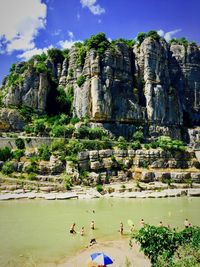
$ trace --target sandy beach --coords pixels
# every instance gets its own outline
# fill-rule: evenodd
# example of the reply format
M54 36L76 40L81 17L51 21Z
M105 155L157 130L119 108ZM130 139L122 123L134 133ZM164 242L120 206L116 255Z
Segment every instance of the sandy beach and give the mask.
M128 239L123 239L125 240L113 241L109 241L101 243L98 243L77 253L77 254L70 258L64 263L56 266L61 267L79 267L96 266L90 264L90 254L94 253L95 252L103 252L111 257L113 261L113 264L109 266L118 267L123 267L127 266L134 267L149 267L151 266L150 262L147 257L145 257L143 253L139 251L139 247L138 245L134 243L132 248L130 248ZM130 264L131 265L126 265L126 264L129 260Z

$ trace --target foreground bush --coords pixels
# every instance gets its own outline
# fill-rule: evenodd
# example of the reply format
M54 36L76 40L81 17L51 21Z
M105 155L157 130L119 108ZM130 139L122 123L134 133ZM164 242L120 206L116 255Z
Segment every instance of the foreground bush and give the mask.
M7 162L3 165L2 169L2 173L8 175L14 172L14 164L11 162Z
M191 249L200 249L200 227L190 227L179 232L170 229L166 227L158 227L149 225L145 225L144 227L140 229L137 233L135 233L133 237L140 243L141 249L144 253L151 260L152 266L158 267L185 266L183 265L172 265L178 260L176 259L179 247L188 245ZM194 260L198 262L200 259L198 257ZM193 267L197 265L189 265L186 267Z

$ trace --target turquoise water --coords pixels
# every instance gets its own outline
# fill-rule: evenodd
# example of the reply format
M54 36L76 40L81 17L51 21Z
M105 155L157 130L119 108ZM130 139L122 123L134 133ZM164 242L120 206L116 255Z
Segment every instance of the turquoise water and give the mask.
M95 237L97 241L120 239L121 238L118 231L121 220L124 224L125 234L129 232L129 227L126 220L131 219L138 228L141 217L148 223L157 225L161 219L165 225L170 224L181 229L183 226L183 221L187 218L191 221L193 225L200 225L200 214L199 210L200 198L184 198L146 199L105 199L83 200L50 201L40 200L23 200L0 202L0 266L4 267L49 266L50 262L55 264L63 261L68 257L88 245L91 238ZM80 234L74 235L69 234L70 225L74 222L77 224L76 229L79 233L81 227L85 226L85 236L81 238ZM90 230L90 221L94 219L96 226L96 230Z

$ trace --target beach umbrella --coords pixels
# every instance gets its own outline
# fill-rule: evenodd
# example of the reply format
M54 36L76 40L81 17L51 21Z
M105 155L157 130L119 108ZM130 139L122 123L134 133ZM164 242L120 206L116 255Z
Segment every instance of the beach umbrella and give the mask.
M113 263L112 259L108 256L103 253L94 253L90 255L91 258L93 262L97 263L97 264L105 266L103 265L109 265Z

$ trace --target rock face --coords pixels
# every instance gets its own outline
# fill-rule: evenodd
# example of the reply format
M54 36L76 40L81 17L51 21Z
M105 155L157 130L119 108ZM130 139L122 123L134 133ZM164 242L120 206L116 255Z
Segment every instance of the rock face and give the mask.
M56 62L47 59L46 64L56 82L56 86L63 86L67 92L69 86L73 86L74 92L73 112L77 117L82 118L87 116L95 123L100 123L107 129L118 135L132 135L136 125L143 124L147 134L151 136L160 135L169 135L175 138L183 138L183 133L187 137L187 129L183 128L183 124L187 128L199 125L200 121L200 50L197 45L191 44L186 46L174 44L170 45L162 39L155 40L148 36L140 45L135 45L132 51L125 43L116 43L112 48L105 51L104 56L100 56L95 50L88 51L82 65L77 65L77 48L73 47L69 53L69 58ZM4 83L3 90L7 91L3 100L5 106L19 106L23 104L42 112L47 110L48 100L52 90L52 82L46 73L42 73L38 74L34 69L28 69L23 75L23 83L19 85L9 86L8 82ZM77 79L81 76L85 76L85 82L79 86L77 84Z

